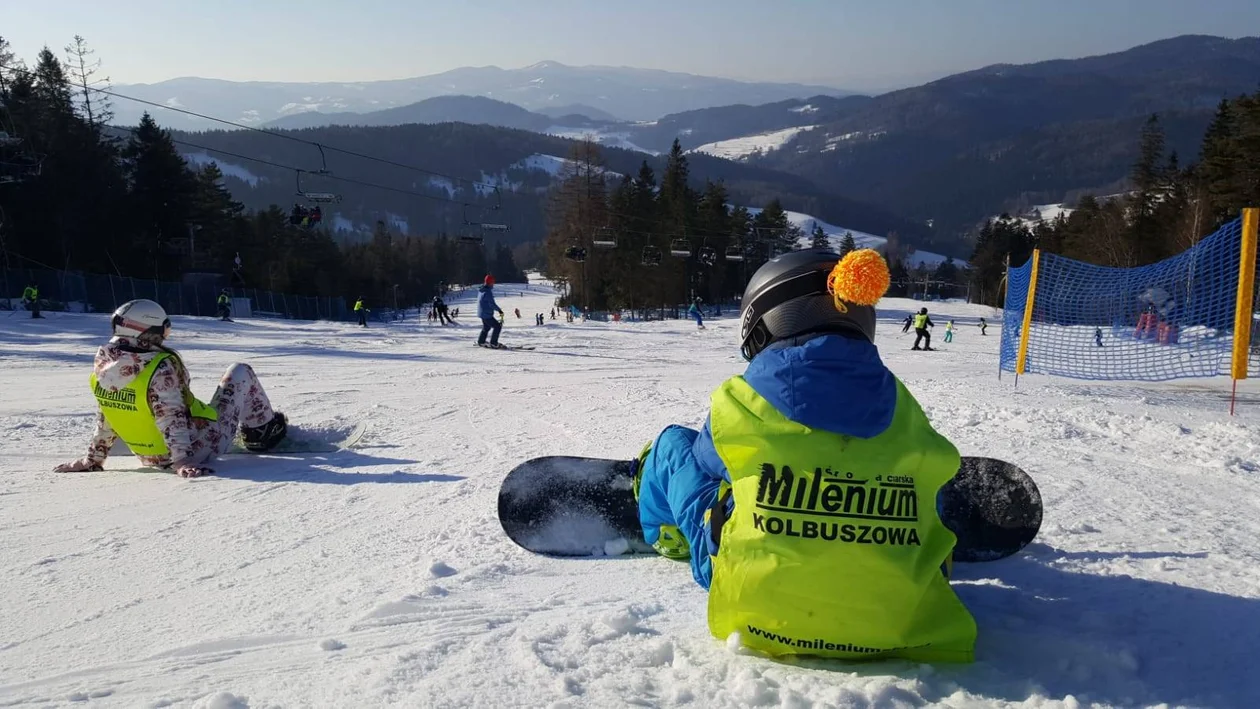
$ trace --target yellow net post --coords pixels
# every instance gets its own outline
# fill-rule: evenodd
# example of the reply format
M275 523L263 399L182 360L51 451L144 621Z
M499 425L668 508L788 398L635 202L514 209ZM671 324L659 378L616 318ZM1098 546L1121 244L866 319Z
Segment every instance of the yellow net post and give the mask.
M1026 368L1027 353L1038 279L1040 249L1034 249L1031 258L1031 266L1030 279L1026 297L1026 301L1022 324L1020 331L1015 372L1017 385L1018 381L1018 376L1024 373Z
M1260 225L1260 208L1248 208L1243 210L1242 217L1241 250L1236 302L1231 374L1235 395L1238 381L1248 377L1248 363L1253 315L1253 298L1257 249L1257 230ZM1231 395L1230 414L1234 413L1235 396Z

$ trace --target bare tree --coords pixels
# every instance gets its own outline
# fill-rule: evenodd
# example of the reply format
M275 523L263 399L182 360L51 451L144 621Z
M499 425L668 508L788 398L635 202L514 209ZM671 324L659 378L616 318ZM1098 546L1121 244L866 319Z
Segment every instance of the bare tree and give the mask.
M81 107L89 125L98 128L113 119L112 107L107 95L101 92L109 89L109 77L97 78L101 67L101 61L93 58L95 50L89 48L83 36L75 35L72 44L65 46L67 58L66 64L72 81L80 93Z

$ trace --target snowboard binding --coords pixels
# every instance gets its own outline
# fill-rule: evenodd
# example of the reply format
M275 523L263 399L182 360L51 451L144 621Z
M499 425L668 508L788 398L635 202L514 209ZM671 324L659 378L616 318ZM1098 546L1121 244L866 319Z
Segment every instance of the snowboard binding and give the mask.
M275 412L273 418L265 424L259 427L242 427L241 432L244 446L249 452L262 453L271 450L287 436L287 420L283 413Z

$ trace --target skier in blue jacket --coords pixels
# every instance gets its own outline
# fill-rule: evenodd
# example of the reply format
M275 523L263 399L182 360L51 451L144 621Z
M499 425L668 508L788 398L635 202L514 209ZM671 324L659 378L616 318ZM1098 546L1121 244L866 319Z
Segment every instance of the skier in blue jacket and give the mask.
M493 348L500 348L501 346L498 341L503 323L494 317L495 313L502 315L503 311L496 303L493 292L495 281L494 276L487 274L479 291L477 304L478 316L482 322L483 326L477 341L478 346L486 346ZM490 334L490 340L487 346L486 337Z

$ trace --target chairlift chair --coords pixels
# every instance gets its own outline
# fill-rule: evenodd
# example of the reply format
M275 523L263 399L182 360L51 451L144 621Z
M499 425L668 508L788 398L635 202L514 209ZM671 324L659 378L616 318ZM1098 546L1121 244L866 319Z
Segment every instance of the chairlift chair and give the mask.
M479 234L462 234L457 237L459 244L479 246L484 244L484 237Z
M592 239L593 246L597 248L608 249L615 249L617 245L617 240L611 228L607 227L601 227L596 229Z
M564 257L568 260L577 263L581 263L585 261L587 257L586 249L576 246L568 246L564 252Z
M301 176L304 170L296 170L296 195L314 203L339 203L341 200L341 196L335 193L323 192L308 192L302 189ZM327 169L321 169L318 174L327 174Z
M746 260L741 247L737 246L731 246L726 249L725 258L727 261L738 262Z
M691 243L686 239L676 239L671 242L670 249L671 255L678 257L689 257L691 254Z
M641 261L644 266L659 266L662 261L662 253L659 247L648 245L643 248Z

